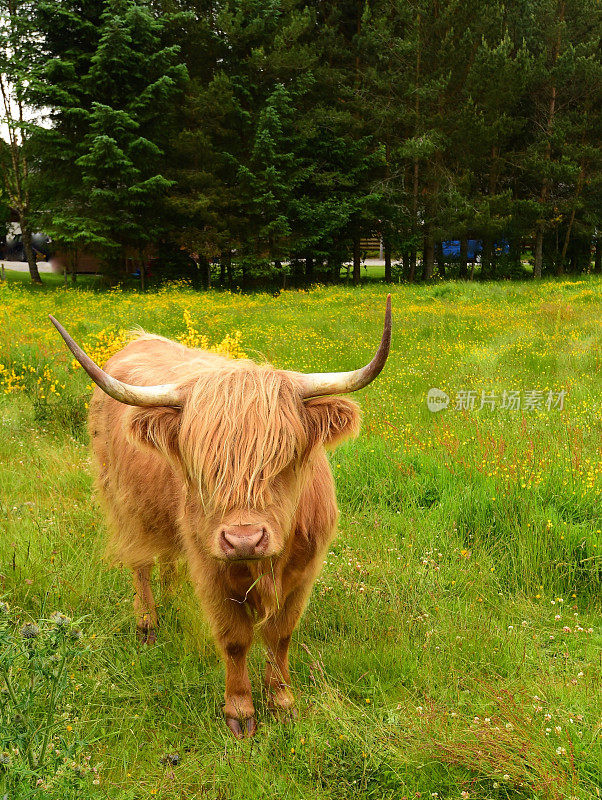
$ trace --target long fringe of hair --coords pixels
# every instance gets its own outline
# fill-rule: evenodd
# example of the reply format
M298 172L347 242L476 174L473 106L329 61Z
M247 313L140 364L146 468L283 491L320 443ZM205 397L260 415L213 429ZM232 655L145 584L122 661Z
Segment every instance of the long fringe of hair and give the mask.
M211 380L204 382L199 374L191 389L180 426L180 447L188 470L199 482L201 498L224 507L264 509L272 501L270 486L275 478L294 460L302 457L307 447L307 433L302 421L301 401L292 380L283 372L275 371L272 367L257 365L252 362L234 361L217 371L212 371Z

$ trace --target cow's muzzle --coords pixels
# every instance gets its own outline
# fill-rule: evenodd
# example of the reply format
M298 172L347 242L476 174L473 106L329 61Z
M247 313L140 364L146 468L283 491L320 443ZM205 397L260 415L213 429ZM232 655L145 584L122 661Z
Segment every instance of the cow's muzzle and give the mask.
M252 524L223 527L220 532L219 542L221 551L227 559L238 560L249 560L260 559L265 556L269 542L269 534L266 526Z

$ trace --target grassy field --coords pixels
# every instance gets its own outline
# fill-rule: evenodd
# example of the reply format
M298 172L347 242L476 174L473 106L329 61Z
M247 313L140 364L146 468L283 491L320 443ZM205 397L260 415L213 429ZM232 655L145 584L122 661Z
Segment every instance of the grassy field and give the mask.
M288 368L311 371L355 368L367 360L380 336L385 293L383 286L246 295L196 293L181 285L149 293L30 287L18 280L0 287L0 504L0 598L11 604L0 621L0 671L12 684L0 694L0 786L10 798L244 798L598 798L601 784L600 711L602 705L600 380L602 281L585 279L559 282L394 287L394 344L386 372L358 397L364 410L363 433L332 455L341 511L341 527L293 644L291 662L301 714L297 723L282 726L270 718L259 690L263 655L257 647L250 661L260 725L255 740L241 744L230 737L221 717L223 670L186 582L174 602L161 602L160 641L153 649L136 644L130 576L103 563L104 521L91 496L90 464L84 424L90 383L72 361L46 316L52 312L99 361L118 348L125 330L135 326L193 343L202 341ZM448 409L431 414L425 398L433 386L451 397ZM80 629L57 644L62 624L56 610L76 620ZM502 394L520 390L522 409L500 408ZM454 409L462 391L476 392L474 409ZM49 753L43 770L35 766L41 738ZM481 391L497 393L496 408L481 406ZM37 624L41 635L18 639L26 624ZM563 408L546 408L549 390L555 403L565 390Z

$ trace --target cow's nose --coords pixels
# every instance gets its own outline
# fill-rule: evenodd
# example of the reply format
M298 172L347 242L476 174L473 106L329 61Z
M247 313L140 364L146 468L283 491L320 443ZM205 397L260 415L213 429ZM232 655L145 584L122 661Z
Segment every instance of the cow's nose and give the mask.
M249 524L225 527L221 529L220 544L222 550L227 557L237 559L260 558L264 553L267 548L268 542L268 534L267 530L264 526Z

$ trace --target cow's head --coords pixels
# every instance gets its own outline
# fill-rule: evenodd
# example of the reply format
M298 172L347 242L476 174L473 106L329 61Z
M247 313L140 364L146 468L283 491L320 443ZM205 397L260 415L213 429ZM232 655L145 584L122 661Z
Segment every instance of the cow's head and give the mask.
M80 364L101 389L115 399L132 407L127 418L129 439L138 445L154 447L182 471L187 485L185 520L200 548L213 557L225 561L245 561L272 558L284 550L303 488L312 464L312 455L319 446L331 447L358 432L360 416L357 404L336 394L364 388L380 373L388 356L391 334L391 304L388 296L382 341L372 361L360 370L343 373L301 374L243 360L224 361L217 367L201 367L180 383L155 386L126 385L99 369L54 318L50 317Z

